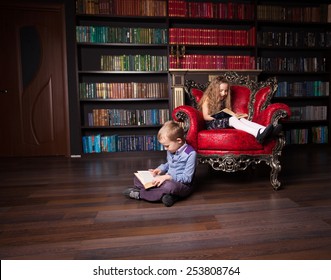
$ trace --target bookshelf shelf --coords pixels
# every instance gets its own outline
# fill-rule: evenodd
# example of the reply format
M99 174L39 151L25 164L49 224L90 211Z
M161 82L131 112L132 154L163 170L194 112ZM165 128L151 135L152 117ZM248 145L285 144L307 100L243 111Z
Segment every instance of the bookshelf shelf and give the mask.
M118 129L122 130L129 129L152 129L159 128L162 126L160 125L120 125L116 126L82 126L81 128L84 130L105 130L114 129L118 130Z
M262 73L260 73L264 76L268 76L275 75L280 77L281 76L294 76L292 77L299 76L320 76L328 76L331 74L328 72L322 72L316 71L318 72L308 71L301 71L303 72L297 71L268 71L262 70Z
M169 45L165 44L142 44L124 43L93 43L81 42L77 42L77 46L80 47L103 47L108 48L106 47L123 48L154 48L152 49L159 48L165 48Z
M121 15L100 14L88 14L76 13L76 19L79 20L103 21L118 21L122 22L123 20L124 19L140 23L141 21L148 22L166 22L167 18L166 16L138 16L140 15L133 16L125 15L121 16Z
M115 98L111 99L107 98L100 98L98 99L94 98L90 98L88 99L80 99L80 102L119 102L147 102L162 101L167 102L170 100L167 98Z
M315 27L320 27L324 28L326 26L331 25L331 23L327 22L307 22L289 21L291 20L285 21L267 20L257 20L257 23L265 26L269 26L274 27L276 23L278 27L289 27L287 26L296 27L310 27L308 28Z
M195 23L207 25L216 25L214 24L223 25L234 25L238 26L253 25L255 24L255 20L251 19L244 19L246 20L238 19L229 19L209 18L201 18L181 17L169 17L169 20L170 24L180 24L187 23L191 26L192 22L193 19Z
M288 120L290 121L283 122L287 125L291 125L297 127L298 125L305 126L309 126L307 127L314 125L327 125L328 123L328 121L326 120L302 120L294 121Z
M143 75L145 74L150 75L157 74L161 74L163 75L169 73L166 71L98 71L90 70L92 71L85 70L83 71L78 71L78 74L84 74L103 75L107 74L126 75L128 74L133 75Z
M308 102L319 101L324 102L328 101L329 97L330 96L299 96L279 97L277 96L273 98L274 101L284 102L284 101L287 102L307 101Z

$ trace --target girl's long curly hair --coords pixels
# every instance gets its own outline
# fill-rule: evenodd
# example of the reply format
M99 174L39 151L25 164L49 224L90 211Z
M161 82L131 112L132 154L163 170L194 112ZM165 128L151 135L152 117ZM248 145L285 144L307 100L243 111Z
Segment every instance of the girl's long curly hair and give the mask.
M211 115L218 112L223 109L226 108L232 110L231 105L231 92L229 92L225 98L220 96L219 91L220 93L220 84L224 83L228 84L230 89L230 83L225 77L221 76L217 76L217 77L213 79L205 91L202 98L201 99L198 104L198 108L201 112L202 108L202 104L206 101L208 102L208 113Z

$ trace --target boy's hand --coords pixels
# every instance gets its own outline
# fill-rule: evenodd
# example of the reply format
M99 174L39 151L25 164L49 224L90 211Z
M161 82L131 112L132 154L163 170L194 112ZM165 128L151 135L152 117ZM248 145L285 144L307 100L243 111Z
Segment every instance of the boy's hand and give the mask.
M153 180L153 185L157 187L161 186L162 185L164 181L169 180L173 179L172 178L170 175L166 174L167 175L163 175L155 177L154 182Z
M160 175L161 174L161 170L159 169L149 169L149 171L154 175L152 176Z

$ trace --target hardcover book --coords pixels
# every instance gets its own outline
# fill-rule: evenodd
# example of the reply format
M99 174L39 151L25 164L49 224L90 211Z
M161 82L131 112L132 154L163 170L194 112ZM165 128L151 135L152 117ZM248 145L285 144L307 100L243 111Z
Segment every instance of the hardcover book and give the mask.
M142 171L138 171L135 173L134 173L135 175L138 179L144 186L145 189L148 189L156 186L153 184L154 178L153 173L148 170L144 170Z
M228 118L232 116L234 116L238 118L244 118L248 116L246 113L240 113L238 114L226 108L224 108L224 109L212 115L211 116L216 119Z

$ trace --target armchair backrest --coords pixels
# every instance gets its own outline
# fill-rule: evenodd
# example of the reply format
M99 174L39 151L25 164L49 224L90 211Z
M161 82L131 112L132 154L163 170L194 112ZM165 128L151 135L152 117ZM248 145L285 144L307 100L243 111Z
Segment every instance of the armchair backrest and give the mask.
M258 113L266 108L271 102L271 100L275 93L278 87L276 78L271 78L264 82L260 82L256 91L254 100L253 104L255 113Z
M252 92L251 91L248 87L240 85L231 85L230 89L231 95L231 102L232 110L237 113L249 113L249 105L251 97Z

